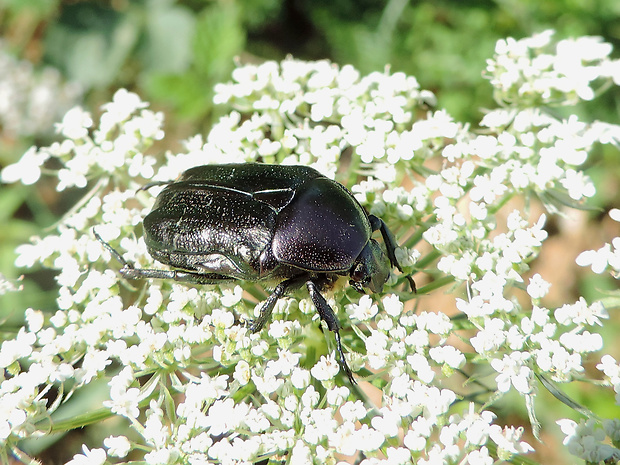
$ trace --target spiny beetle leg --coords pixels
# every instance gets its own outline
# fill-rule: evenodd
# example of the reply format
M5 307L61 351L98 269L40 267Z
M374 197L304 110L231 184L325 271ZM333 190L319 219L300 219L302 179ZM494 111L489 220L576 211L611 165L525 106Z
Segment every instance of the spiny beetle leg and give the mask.
M383 220L373 215L369 215L372 230L375 231L379 230L381 234L385 244L389 260L393 266L397 267L400 272L404 273L402 268L395 256L395 250L398 246L396 239ZM415 283L411 276L407 275L405 276L409 283L413 292L417 292Z
M279 298L283 296L286 288L286 280L277 285L272 293L264 303L261 307L259 316L255 320L251 321L250 327L250 331L254 333L261 331L264 326L271 316L276 303Z
M309 279L306 284L309 294L322 320L325 321L330 331L334 332L336 341L339 361L340 365L352 384L358 384L355 380L352 372L346 361L343 350L339 331L341 327L337 317L332 309L320 293L315 282Z
M95 237L102 245L117 261L123 265L123 269L126 268L133 268L133 265L126 261L119 252L114 249L110 244L103 240L101 236L100 236L93 227L92 231Z
M339 357L339 361L343 370L352 384L357 384L352 372L346 361L342 347L341 342L341 337L338 330L334 332L337 345Z
M207 274L201 274L184 271L135 268L133 264L124 259L121 254L105 241L101 237L93 228L93 233L95 237L110 253L122 266L119 271L124 278L131 279L170 279L179 282L183 282L197 284L217 284L232 280L229 277L213 273Z

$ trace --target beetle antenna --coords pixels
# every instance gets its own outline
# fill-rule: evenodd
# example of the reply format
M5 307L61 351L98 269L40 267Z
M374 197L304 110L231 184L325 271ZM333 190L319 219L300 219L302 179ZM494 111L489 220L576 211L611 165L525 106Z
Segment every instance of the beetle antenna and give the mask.
M172 181L155 181L148 183L140 187L136 192L145 191L153 187L171 184Z

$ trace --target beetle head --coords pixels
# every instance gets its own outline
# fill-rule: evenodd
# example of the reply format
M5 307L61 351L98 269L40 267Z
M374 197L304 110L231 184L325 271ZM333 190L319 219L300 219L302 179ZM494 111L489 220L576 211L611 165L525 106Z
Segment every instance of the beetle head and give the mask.
M368 288L373 293L378 293L382 292L383 286L389 277L390 267L390 261L381 248L378 242L373 239L370 239L356 260L350 272L350 285L360 293L365 293L364 288Z

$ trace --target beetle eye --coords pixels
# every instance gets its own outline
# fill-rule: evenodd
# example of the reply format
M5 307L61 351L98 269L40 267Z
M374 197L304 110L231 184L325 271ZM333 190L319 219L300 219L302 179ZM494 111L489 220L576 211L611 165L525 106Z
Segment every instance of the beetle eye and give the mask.
M366 269L364 268L363 263L358 263L353 270L350 275L351 279L349 283L356 291L362 294L366 293L364 289L370 286L371 278L368 273Z
M350 276L352 281L351 282L359 283L364 281L365 274L363 268L359 263L351 273Z

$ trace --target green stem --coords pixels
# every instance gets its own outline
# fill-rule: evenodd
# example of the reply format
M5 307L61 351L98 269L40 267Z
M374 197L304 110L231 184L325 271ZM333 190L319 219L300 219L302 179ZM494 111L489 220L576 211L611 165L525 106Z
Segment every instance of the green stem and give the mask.
M515 196L515 193L510 193L502 198L498 204L488 209L489 214L494 215L506 204Z
M420 270L422 270L426 268L429 264L434 262L436 260L442 255L440 251L434 249L425 256L416 262L415 267Z
M452 276L445 276L435 280L428 284L417 289L417 294L422 295L427 294L437 289L454 282L455 278Z
M415 233L410 236L405 242L403 246L410 248L417 244L417 243L421 241L424 233L430 226L429 222L425 222L417 228Z

